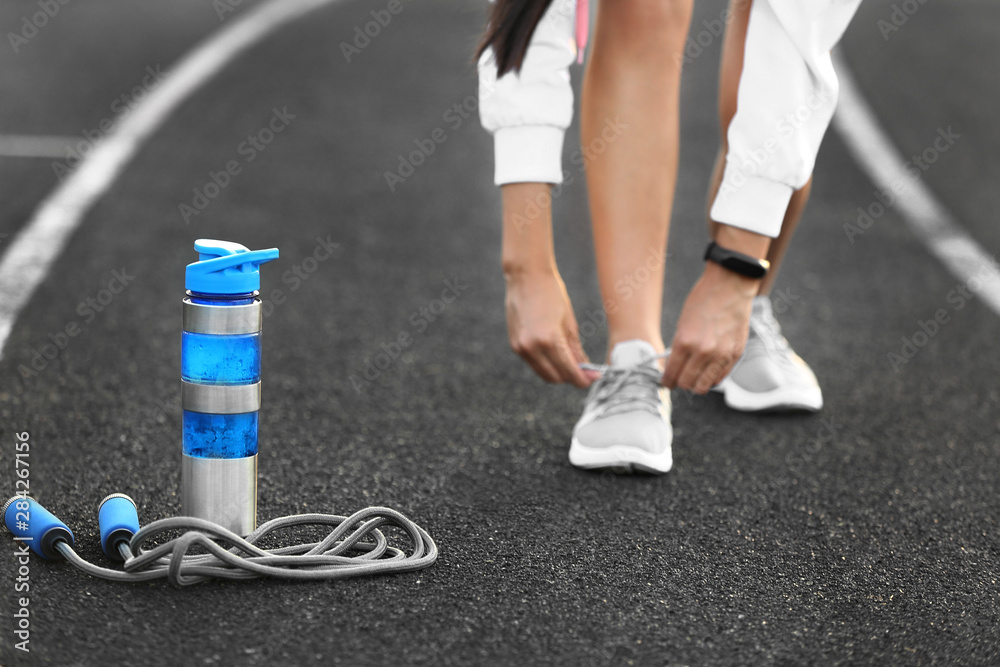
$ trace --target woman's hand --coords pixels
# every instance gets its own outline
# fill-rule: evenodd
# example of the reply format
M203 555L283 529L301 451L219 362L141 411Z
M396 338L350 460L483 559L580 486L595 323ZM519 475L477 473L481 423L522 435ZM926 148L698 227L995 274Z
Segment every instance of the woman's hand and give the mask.
M756 294L759 281L742 276L709 262L704 273L689 293L679 319L662 383L669 388L677 387L703 395L725 377L742 354L747 339L753 298Z
M565 286L558 273L554 269L550 271L526 272L516 270L505 272L506 286L506 310L508 333L511 346L533 369L541 377L550 383L568 382L582 388L588 387L597 376L597 372L581 370L579 364L588 361L579 339L577 322Z
M746 277L728 270L713 262L707 262L704 272L687 297L679 319L662 383L671 389L677 387L703 395L727 376L742 354L746 344L753 299L758 293L760 280ZM716 233L716 240L721 246L755 257L763 257L767 254L771 241L768 237L725 224L719 224Z
M713 262L707 262L704 272L687 297L680 316L663 378L663 384L670 388L679 388L701 394L706 393L729 373L742 354L746 344L753 299L758 293L760 280L746 277L728 270ZM714 238L721 246L755 257L764 257L767 253L772 239L762 235L725 224L719 224Z
M550 184L527 182L502 185L504 226L502 257L503 269L506 281L506 310L510 346L545 380L551 382L569 382L579 387L588 387L598 374L580 369L578 364L588 361L579 340L577 324L569 298L556 266L552 234Z

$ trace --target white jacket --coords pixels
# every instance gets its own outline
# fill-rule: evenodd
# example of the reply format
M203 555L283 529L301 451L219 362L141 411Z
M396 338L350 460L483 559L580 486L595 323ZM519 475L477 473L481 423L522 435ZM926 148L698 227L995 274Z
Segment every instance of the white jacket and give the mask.
M728 132L728 155L722 184L709 214L716 221L773 237L778 235L792 192L806 184L813 170L817 152L837 104L838 84L829 53L846 29L861 0L754 0L751 10L736 112ZM509 73L498 80L491 50L484 53L479 63L479 109L482 125L494 135L496 185L515 182L563 182L561 159L564 134L572 119L574 102L568 69L577 54L574 38L575 0L554 0L533 35L520 74Z

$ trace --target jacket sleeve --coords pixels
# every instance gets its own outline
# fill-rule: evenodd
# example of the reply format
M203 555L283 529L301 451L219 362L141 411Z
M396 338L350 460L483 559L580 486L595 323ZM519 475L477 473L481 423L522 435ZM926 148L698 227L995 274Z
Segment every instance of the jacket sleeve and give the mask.
M839 40L858 7L860 0L754 0L750 15L735 115L728 130L728 150L722 184L709 212L713 220L772 237L779 234L787 207L794 190L803 187L811 175L819 147L837 105L838 83L829 52Z
M576 55L574 35L575 0L553 0L532 36L520 74L511 72L498 79L492 50L488 49L478 62L479 82L479 111L481 123L494 137L495 159L495 181L497 185L516 182L545 182L557 184L562 182L562 151L564 135L572 120L574 99L569 76L569 67Z

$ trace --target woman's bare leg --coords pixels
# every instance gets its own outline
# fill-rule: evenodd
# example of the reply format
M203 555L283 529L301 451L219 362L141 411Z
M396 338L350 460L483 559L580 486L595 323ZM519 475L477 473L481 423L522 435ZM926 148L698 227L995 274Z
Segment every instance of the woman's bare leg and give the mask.
M744 47L751 4L750 0L730 0L730 19L724 39L719 85L719 116L721 136L721 146L716 161L708 194L708 207L710 208L722 181L727 145L727 134L730 123L736 111L738 87L743 65ZM770 244L767 256L772 268L761 282L758 294L769 295L785 254L808 200L812 182L811 178L806 185L793 194L784 218L780 234ZM709 233L714 239L717 224L708 217Z
M599 282L608 318L610 348L623 340L642 339L662 352L661 316L666 246L677 173L679 134L679 89L682 55L692 10L692 0L601 0L597 23L583 85L581 127Z

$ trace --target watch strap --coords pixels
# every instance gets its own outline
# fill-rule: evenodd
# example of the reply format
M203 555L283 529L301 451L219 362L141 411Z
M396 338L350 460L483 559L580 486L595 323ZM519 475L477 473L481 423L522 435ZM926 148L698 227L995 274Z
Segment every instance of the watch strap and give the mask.
M712 240L706 250L704 257L705 261L712 261L731 271L744 276L755 279L763 278L768 272L770 265L767 260L760 259L722 247Z

